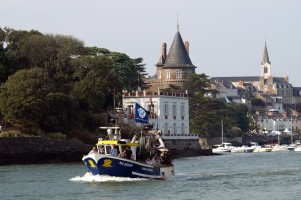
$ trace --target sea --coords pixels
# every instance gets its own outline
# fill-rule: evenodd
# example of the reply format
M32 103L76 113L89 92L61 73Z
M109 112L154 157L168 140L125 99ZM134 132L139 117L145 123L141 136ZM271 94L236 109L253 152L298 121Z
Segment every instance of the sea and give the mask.
M158 200L164 199L175 200L193 200L197 199L220 200L262 199L285 200L301 199L301 152L271 152L269 153L231 153L215 156L209 156L189 157L177 159L173 161L175 168L175 175L162 180L135 179L105 176L93 176L88 173L84 163L37 164L31 165L14 165L0 166L0 200L14 200L18 199L27 200L53 199L64 200L112 200L125 200L129 199L134 200L147 200L151 199Z

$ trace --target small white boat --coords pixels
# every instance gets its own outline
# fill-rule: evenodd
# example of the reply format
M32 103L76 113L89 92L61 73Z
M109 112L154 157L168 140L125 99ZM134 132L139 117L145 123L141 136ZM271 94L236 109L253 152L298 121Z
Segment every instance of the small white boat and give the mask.
M279 144L275 145L272 149L271 152L287 152L288 151L287 146L288 145L277 145Z
M231 153L251 153L255 150L254 149L253 147L246 146L248 145L244 145L240 147L236 147L232 149L231 148Z
M255 142L251 142L251 147L254 148L253 152L256 153L267 152L271 152L272 148L273 147L265 146L263 147L257 144L259 143Z
M290 151L295 151L295 148L298 146L294 144L291 144L287 146L287 150Z
M223 143L219 145L213 145L217 147L215 148L213 148L212 151L214 153L222 153L229 152L234 148L236 148L230 143Z
M294 151L297 152L301 152L301 146L299 145L295 147Z

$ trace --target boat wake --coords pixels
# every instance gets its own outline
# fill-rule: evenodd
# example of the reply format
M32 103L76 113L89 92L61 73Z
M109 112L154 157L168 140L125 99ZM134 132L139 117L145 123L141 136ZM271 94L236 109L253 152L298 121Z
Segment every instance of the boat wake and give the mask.
M95 176L88 172L83 176L77 176L73 178L70 179L70 181L79 182L130 182L145 181L149 179L137 178L119 177L110 176L104 175L95 175Z

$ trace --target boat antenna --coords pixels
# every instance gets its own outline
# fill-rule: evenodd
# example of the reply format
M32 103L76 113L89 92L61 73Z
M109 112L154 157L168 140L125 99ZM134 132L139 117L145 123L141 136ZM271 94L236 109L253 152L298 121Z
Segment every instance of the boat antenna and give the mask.
M222 145L223 143L223 119L221 122L221 129L222 141Z

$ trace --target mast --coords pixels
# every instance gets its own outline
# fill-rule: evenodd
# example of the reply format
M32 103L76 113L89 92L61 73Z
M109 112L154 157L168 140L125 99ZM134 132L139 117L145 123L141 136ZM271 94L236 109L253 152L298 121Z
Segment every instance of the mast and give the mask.
M222 145L223 143L223 119L221 122L221 129L222 141Z

